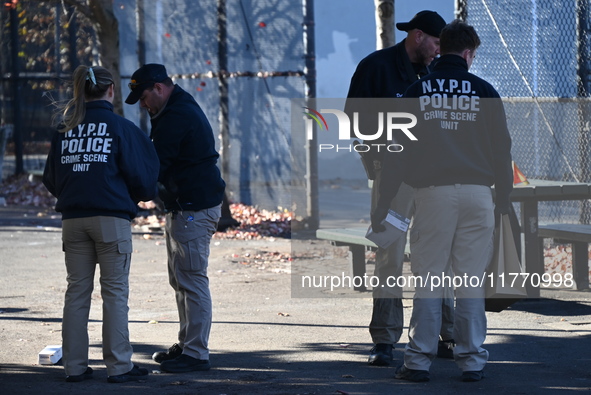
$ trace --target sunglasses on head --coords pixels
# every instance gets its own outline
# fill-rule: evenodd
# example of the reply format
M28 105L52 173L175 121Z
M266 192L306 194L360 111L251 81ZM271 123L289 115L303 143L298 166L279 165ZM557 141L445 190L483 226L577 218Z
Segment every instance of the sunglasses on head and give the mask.
M128 87L132 90L140 86L141 85L143 85L151 83L155 84L157 82L153 81L147 81L139 83L137 82L132 82L128 83Z

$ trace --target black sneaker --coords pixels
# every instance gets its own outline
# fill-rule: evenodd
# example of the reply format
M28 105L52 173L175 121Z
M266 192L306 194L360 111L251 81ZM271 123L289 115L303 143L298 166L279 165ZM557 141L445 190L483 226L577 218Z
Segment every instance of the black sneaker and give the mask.
M395 374L395 378L398 379L406 380L414 382L426 382L430 380L430 375L429 371L425 370L416 370L407 368L404 364L397 369Z
M76 375L66 376L66 382L80 382L84 380L91 379L93 378L93 369L89 367L87 367L86 371L80 375Z
M437 357L440 358L450 359L454 359L453 350L455 346L455 342L452 338L451 340L440 340L438 343Z
M392 350L394 346L390 344L378 343L371 349L370 354L368 361L369 365L380 366L386 366L390 365L393 360Z
M124 374L113 376L108 376L107 381L110 383L123 383L131 381L136 381L143 380L147 379L149 373L147 369L138 367L137 365L134 365L132 369L128 372Z
M178 357L172 360L165 361L161 363L160 368L162 371L172 373L181 373L195 371L208 371L211 367L209 360L203 360L194 358L189 356L185 354L183 354Z
M182 354L183 349L176 343L174 343L167 351L163 351L155 352L152 357L153 360L158 363L162 363L164 361L171 360L176 358Z
M481 380L484 378L484 374L483 370L479 371L465 371L462 373L461 380L464 382L476 382Z

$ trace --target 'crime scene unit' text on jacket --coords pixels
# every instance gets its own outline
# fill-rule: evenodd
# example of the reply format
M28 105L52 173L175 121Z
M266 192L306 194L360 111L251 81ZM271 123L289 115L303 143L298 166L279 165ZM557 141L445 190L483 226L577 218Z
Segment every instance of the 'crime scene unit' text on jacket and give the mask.
M460 184L495 186L496 205L508 209L509 197L513 184L511 161L511 141L502 102L498 93L488 82L468 72L468 66L465 60L457 55L449 54L441 57L430 74L410 86L404 96L413 99L410 107L418 120L417 126L411 129L417 140L405 142L403 152L387 153L384 166L388 173L388 181L381 184L378 206L387 207L403 181L414 188Z

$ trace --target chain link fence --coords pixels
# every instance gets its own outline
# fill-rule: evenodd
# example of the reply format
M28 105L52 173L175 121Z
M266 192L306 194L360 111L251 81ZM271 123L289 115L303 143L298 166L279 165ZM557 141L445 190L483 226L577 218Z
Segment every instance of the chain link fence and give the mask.
M583 182L591 182L591 167L589 157L589 126L591 111L589 96L589 59L590 9L588 0L559 1L549 0L456 0L456 15L475 27L481 39L482 43L471 71L489 81L499 92L504 99L508 123L513 141L512 155L517 165L528 178L537 179ZM591 223L591 212L588 201L563 201L559 202L540 202L539 207L540 222L554 222Z

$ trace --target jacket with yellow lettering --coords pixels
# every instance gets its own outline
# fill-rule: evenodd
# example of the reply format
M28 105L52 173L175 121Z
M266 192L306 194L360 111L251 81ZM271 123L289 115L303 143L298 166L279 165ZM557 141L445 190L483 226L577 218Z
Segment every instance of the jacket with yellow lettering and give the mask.
M64 133L55 132L47 159L42 181L49 191L57 198L56 211L61 212L63 219L97 216L112 216L132 220L138 213L138 201L148 201L156 197L159 163L157 155L152 143L146 134L130 121L114 113L112 104L106 100L86 102L86 114L82 123L73 129Z

